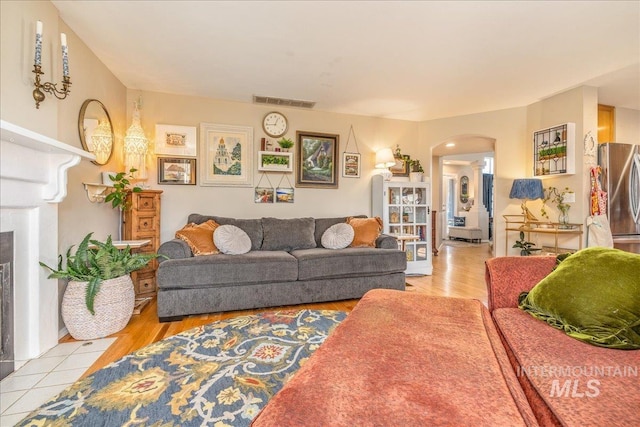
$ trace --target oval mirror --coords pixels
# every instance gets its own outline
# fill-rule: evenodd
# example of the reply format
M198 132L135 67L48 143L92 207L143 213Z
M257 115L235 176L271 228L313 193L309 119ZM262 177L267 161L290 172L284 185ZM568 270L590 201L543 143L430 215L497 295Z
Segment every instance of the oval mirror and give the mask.
M114 135L113 128L109 114L106 108L99 100L93 99L87 99L82 105L79 115L78 122L78 129L80 138L83 148L87 151L92 153L96 156L96 160L91 162L98 165L104 165L109 161L113 151Z
M462 176L460 182L460 199L461 203L467 203L469 200L469 178L466 176Z

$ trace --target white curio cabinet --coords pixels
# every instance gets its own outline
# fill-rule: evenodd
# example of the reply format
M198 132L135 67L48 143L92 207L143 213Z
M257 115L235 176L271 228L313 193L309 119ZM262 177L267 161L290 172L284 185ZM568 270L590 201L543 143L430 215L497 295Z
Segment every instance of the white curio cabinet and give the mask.
M382 218L384 223L384 233L392 235L398 239L399 248L405 251L407 258L407 269L405 273L409 275L432 275L432 267L430 189L430 182L385 181L381 175L375 175L372 179L372 216L378 216Z

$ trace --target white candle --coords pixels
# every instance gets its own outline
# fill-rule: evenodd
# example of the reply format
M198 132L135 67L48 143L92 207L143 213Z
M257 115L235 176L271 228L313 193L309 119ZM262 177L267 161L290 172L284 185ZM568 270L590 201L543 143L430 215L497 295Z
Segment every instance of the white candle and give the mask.
M68 49L66 35L65 33L61 33L60 38L61 36L62 61L63 59L63 76L69 76L68 52Z
M35 65L40 66L41 64L42 41L42 38L43 26L41 21L37 21L36 26L36 31L35 54Z

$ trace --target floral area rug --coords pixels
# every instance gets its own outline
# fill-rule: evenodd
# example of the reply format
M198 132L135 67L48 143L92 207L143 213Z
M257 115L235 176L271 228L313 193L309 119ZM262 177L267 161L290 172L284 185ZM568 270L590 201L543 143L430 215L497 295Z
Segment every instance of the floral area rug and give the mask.
M233 318L192 329L150 345L128 355L76 383L29 415L18 426L155 426L159 427L186 426L247 426L267 402L299 368L346 316L345 312L318 310L295 310L270 312Z

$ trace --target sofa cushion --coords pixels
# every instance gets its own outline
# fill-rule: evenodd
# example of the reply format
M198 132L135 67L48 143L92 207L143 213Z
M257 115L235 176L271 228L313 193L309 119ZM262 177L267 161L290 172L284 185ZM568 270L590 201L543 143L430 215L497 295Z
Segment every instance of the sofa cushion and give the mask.
M298 280L306 280L388 274L402 272L406 269L406 257L405 253L396 249L354 248L336 249L315 248L309 249L292 251L291 253L298 261Z
M346 222L354 228L354 238L350 246L353 247L375 247L376 243L375 243L382 230L383 224L382 219L378 217L370 218L359 218L349 217Z
M542 280L520 300L520 307L535 317L545 321L553 327L564 330L571 337L599 346L624 349L640 349L640 255L609 248L593 247L579 251L562 261L555 270Z
M321 239L325 231L330 227L335 224L340 223L345 223L348 217L334 217L330 218L315 218L315 238L317 247L322 247ZM367 218L367 215L357 215L352 218Z
M323 247L330 249L343 249L349 246L353 240L354 236L354 231L352 226L346 223L339 223L333 225L326 230L323 235L321 241Z
M537 415L544 414L548 417L540 425L562 425L571 426L590 425L597 426L620 425L622 420L624 425L640 425L640 411L628 402L637 401L640 394L640 382L637 375L640 354L638 350L627 351L593 346L566 336L563 331L551 328L517 308L499 308L494 310L492 315L511 358L513 367Z
M298 272L296 259L288 253L283 251L253 251L240 255L228 255L222 254L181 259L167 260L161 264L157 271L159 289L182 289L218 286L226 285L231 286L277 282L296 281Z
M213 240L213 233L219 226L214 220L209 220L200 224L190 223L186 225L180 230L176 232L175 237L184 241L188 244L192 252L195 256L216 254L220 253Z
M314 239L315 222L313 218L296 218L290 219L262 218L263 234L262 250L282 250L289 251L297 249L306 249L316 247L315 237Z
M241 228L231 225L222 225L216 229L213 235L214 242L223 254L236 255L245 254L251 250L251 241L248 235Z
M198 224L206 221L212 219L220 225L233 225L238 227L247 233L251 241L251 250L259 250L262 244L263 236L262 222L261 219L239 219L215 216L208 216L197 214L191 214L188 218L188 223L192 222Z

